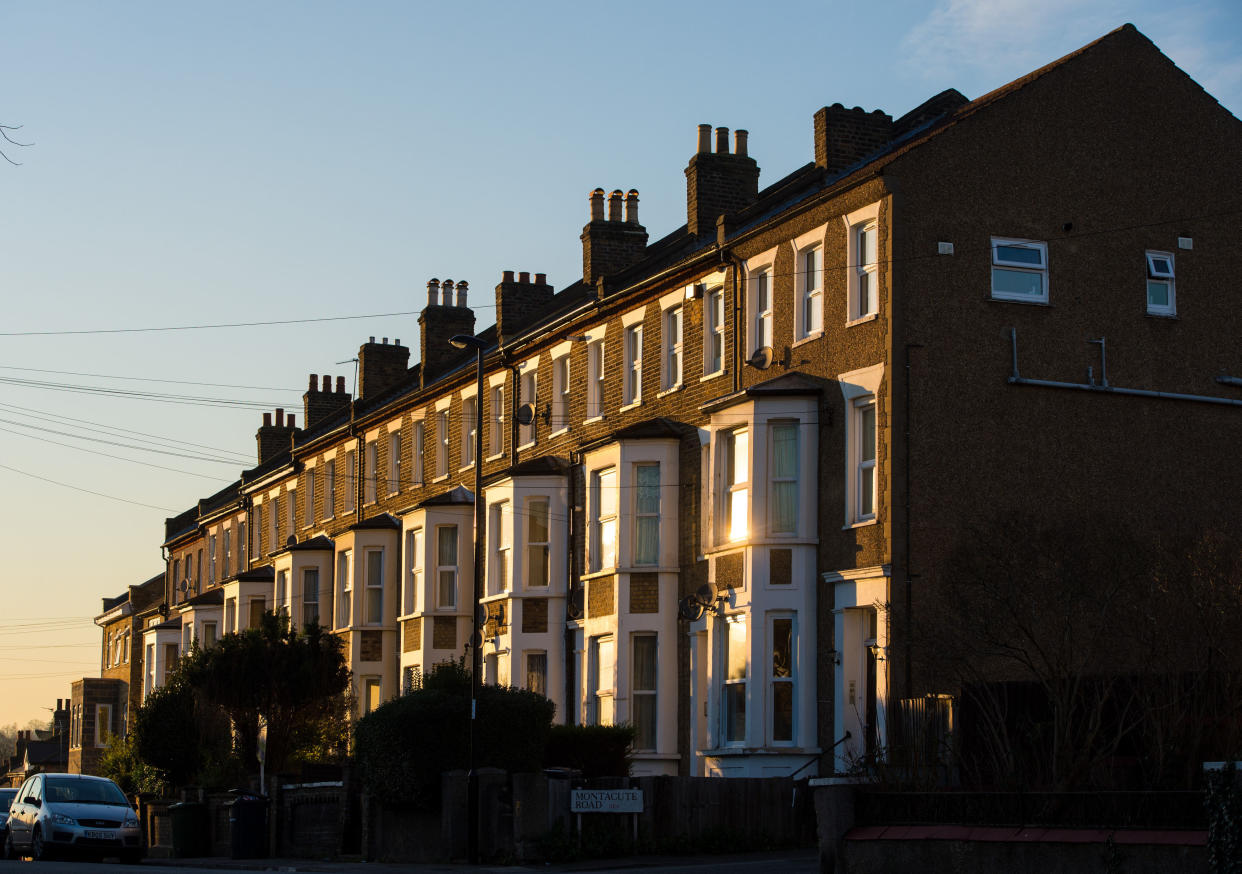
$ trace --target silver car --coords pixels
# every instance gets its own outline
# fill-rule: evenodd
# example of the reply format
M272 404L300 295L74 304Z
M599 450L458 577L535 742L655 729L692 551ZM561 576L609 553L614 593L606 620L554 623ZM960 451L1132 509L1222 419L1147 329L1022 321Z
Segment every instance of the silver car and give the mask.
M141 840L138 818L119 787L110 779L83 775L53 773L32 775L23 783L10 807L5 846L5 855L29 855L36 860L45 860L60 852L97 857L115 856L125 863L137 863L141 857Z
M17 797L17 788L0 788L0 846L4 846L4 858L12 858L8 855L7 832L7 824L9 809L12 802Z

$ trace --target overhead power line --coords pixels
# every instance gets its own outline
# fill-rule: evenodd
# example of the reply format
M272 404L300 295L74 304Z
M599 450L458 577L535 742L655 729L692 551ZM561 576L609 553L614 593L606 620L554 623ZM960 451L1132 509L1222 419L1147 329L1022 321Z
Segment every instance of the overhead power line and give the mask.
M177 509L132 500L70 484L36 475L7 465L0 464L0 468L29 478L88 494L136 506L159 510L170 513L179 513Z
M0 370L14 370L28 372L81 376L104 379L112 379L123 380L225 388L234 388L243 390L284 392L293 390L285 387L258 386L235 384L229 384L150 377L140 377L121 375L71 371L66 371L6 365L0 365Z
M253 401L231 398L221 398L131 390L79 384L51 382L0 376L0 384L5 384L33 388L77 393L102 395L111 397L154 401L177 404L202 406L265 410L286 405L285 401Z

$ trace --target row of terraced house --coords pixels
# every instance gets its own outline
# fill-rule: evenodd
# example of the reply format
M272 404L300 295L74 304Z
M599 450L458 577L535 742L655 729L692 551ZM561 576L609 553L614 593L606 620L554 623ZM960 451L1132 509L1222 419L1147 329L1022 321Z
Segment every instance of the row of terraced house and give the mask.
M435 663L466 657L473 627L474 537L483 539L483 681L531 688L554 700L558 722L633 724L635 774L750 776L841 773L885 748L902 701L955 692L911 654L919 619L943 589L947 557L973 522L1016 514L1049 521L1089 513L1153 536L1213 519L1236 519L1241 357L1237 336L1242 130L1237 120L1130 25L974 101L949 89L899 117L834 104L813 114L813 160L762 189L746 131L700 126L686 176L687 223L653 242L639 219L637 191L592 191L582 238L582 277L557 291L541 272L505 272L494 292L495 325L478 324L478 288L433 278L417 323L417 362L399 339L372 338L359 349L356 397L340 377L310 375L302 411L265 414L257 433L257 465L165 524L166 570L102 606L103 673L73 684L70 768L91 770L105 734L124 731L128 715L189 647L253 625L264 610L284 610L295 627L318 622L342 638L360 714L418 685ZM473 493L475 420L482 408L482 493ZM476 335L485 345L480 393L474 349L450 346L453 335ZM484 527L475 531L475 500L484 502Z

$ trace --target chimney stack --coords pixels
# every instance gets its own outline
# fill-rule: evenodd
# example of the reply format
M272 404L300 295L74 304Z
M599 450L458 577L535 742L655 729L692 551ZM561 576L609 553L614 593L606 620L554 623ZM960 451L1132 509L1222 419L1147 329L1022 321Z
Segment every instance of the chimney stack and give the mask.
M534 323L550 304L553 297L553 287L546 282L546 273L536 273L532 283L530 272L520 271L515 282L513 270L505 270L502 275L502 282L496 286L496 320L498 340L502 344L508 342Z
M463 353L449 345L450 338L459 334L473 335L475 319L473 312L468 306L468 283L462 280L455 285L452 279L441 282L433 278L428 284L428 304L419 315L420 339L420 382L423 387L427 386L460 360ZM442 290L442 297L437 301L436 290ZM456 293L455 302L453 295L454 289ZM360 389L360 395L366 397Z
M687 229L694 236L715 232L717 218L722 215L731 215L755 203L758 193L759 167L747 152L748 131L739 129L735 133L735 151L729 152L728 142L729 128L723 127L716 128L716 151L710 152L711 126L702 124L698 126L697 151L685 171L687 182Z
M638 192L632 188L627 194L617 188L608 197L608 217L604 218L604 190L598 187L589 195L590 221L584 228L580 238L583 245L583 281L593 286L600 277L614 275L637 263L644 255L648 238L646 230L638 221Z
M258 451L258 464L262 464L281 453L291 450L293 437L296 432L293 415L289 416L286 422L283 408L276 408L274 418L272 413L263 413L263 423L256 433L256 439Z
M867 114L861 107L846 109L840 102L815 112L814 124L815 162L832 176L858 164L865 158L877 152L889 143L893 134L892 118L879 109Z
M370 337L368 342L360 347L358 358L359 377L358 394L360 400L372 398L403 382L408 370L410 350L398 342L390 345L386 336L381 343L376 343L374 337ZM450 296L452 285L450 280L446 280L442 287L445 297Z
M308 391L303 395L305 428L309 431L337 412L347 407L351 399L344 391L344 377L338 377L336 393L332 391L332 378L329 374L322 377L322 388L319 387L317 374L309 374Z

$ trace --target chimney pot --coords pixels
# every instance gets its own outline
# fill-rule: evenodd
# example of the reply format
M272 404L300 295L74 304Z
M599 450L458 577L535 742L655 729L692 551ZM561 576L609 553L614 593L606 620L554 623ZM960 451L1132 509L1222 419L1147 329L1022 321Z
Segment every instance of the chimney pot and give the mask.
M711 128L711 124L698 124L697 146L696 153L705 153L710 152Z
M729 129L726 127L716 127L716 153L721 154L728 154L728 137Z
M371 345L375 343L375 338L374 336L370 336L368 341Z
M522 284L529 284L530 280L530 275L528 271L520 271L518 275L518 282Z
M602 188L596 188L590 195L590 221L599 221L604 219L604 201L605 193Z
M317 374L311 373L308 380L308 392L315 392L317 388L318 379Z
M630 189L626 195L625 204L626 222L632 224L638 224L638 205L639 195L638 191L634 189Z
M608 203L608 220L611 222L618 222L622 220L622 206L623 194L621 190L617 189L612 192L609 196Z
M284 427L284 413L283 408L276 408L274 420L276 427Z
M263 412L263 427L271 427L272 423L272 417L270 412Z
M468 281L459 281L457 285L456 307L463 308L467 307Z
M337 376L336 381L336 391L339 393L345 393L345 380L344 376Z
M387 336L382 338L382 342L383 346L388 344L388 340Z
M394 338L394 345L401 345L401 343L400 338Z
M287 422L287 427L291 429L295 428L295 415L291 412L287 417L286 424Z
M453 294L454 284L452 279L445 279L441 286L442 296L442 304L445 306L453 306Z
M324 375L322 379L322 392L327 393L331 391L331 375Z
M510 270L504 270L502 276L502 282L507 283L512 283L514 280L514 271Z
M734 132L735 144L734 154L745 158L748 154L747 148L748 146L748 131L743 129L739 129Z
M535 284L542 285L546 284L546 273L535 273Z
M428 306L434 306L438 304L439 281L435 277L427 283L428 297Z

